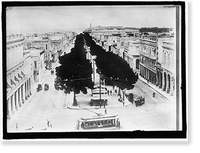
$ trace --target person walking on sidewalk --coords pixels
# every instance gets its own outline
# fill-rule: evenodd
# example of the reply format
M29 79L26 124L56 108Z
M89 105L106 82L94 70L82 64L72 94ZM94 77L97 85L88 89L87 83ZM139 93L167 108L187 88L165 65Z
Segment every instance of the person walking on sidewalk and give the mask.
M155 99L155 92L153 92L153 96Z
M16 123L16 130L18 130L18 123Z
M52 124L51 120L47 120L47 126L51 128L52 128Z
M47 127L50 127L50 122L47 118Z
M105 109L105 114L107 114L107 109Z
M49 124L52 129L52 123L53 122L49 121L51 123Z

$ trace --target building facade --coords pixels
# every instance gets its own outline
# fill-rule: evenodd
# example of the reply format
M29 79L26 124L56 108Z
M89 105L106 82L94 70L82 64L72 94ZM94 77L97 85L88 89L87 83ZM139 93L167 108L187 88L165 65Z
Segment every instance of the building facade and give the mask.
M66 36L62 34L55 34L57 35L53 35L49 38L50 40L50 49L52 57L52 62L55 63L58 59L58 57L62 55L64 51L66 45L67 45L65 40L66 38Z
M101 46L108 52L112 52L117 55L124 59L130 66L130 68L137 72L139 72L139 60L140 62L139 55L140 46L139 37L135 36L140 32L136 30L130 31L128 31L124 30L123 27L119 27L119 29L111 30L102 29L98 31L98 28L95 29L90 32L91 35L93 39L97 44ZM131 36L128 36L127 33L128 33L130 32Z
M24 49L27 50L37 49L46 51L44 52L44 56L45 68L47 69L51 69L51 62L52 58L50 50L50 41L48 37L47 36L43 36L39 37L28 37L25 42Z
M175 81L176 71L176 60L175 43L174 38L162 38L158 39L158 52L157 71L157 86L167 93L169 93L172 97L175 93L175 85L176 79Z
M153 84L156 84L156 66L157 54L156 50L157 44L157 40L156 36L151 36L147 35L149 36L141 36L139 40L140 40L140 44L141 48L140 53L140 74L144 79Z
M137 39L132 40L131 38L128 42L129 43L125 43L124 50L124 58L130 66L134 71L139 73L140 56L139 52L140 50L140 44L139 39L135 38Z
M46 68L45 70L45 60L44 53L45 55L45 50L39 49L32 49L34 48L30 49L29 51L31 55L32 62L33 68L33 79L34 83L41 83L43 81Z
M9 35L11 36L7 36L6 50L7 58L7 118L9 119L13 117L13 116L28 99L32 93L31 87L32 83L32 76L33 78L32 71L32 66L31 57L30 53L28 53L24 54L24 49L23 51L24 43L23 45L25 38L21 35Z

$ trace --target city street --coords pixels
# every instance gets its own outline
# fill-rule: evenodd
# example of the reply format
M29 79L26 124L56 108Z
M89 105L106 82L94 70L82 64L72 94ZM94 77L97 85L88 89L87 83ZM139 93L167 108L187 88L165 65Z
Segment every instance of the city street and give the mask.
M70 2L44 2L37 4L33 2L7 2L2 2L2 75L2 92L2 115L3 119L2 126L2 140L7 143L11 142L16 146L17 142L35 143L40 146L39 150L55 152L59 149L75 152L80 146L75 149L74 144L94 144L94 149L100 148L101 153L106 145L105 150L121 152L127 150L135 151L135 147L130 149L130 144L147 143L160 143L171 142L174 146L174 142L183 143L187 142L192 130L190 130L190 106L192 98L190 87L188 59L191 51L188 52L187 21L189 7L185 1L179 1L152 3L130 1L102 3L90 2L76 3ZM139 146L138 151L161 151L157 148L147 148ZM53 150L55 141L64 146ZM27 150L23 144L22 149L14 148L12 152ZM81 151L88 151L93 150L90 145L86 150L85 146ZM5 149L6 153L12 146ZM35 152L35 146L30 149ZM69 145L73 145L70 150ZM125 147L119 150L121 146Z
M97 115L96 113L104 114L105 109L98 106L90 106L89 102L91 98L91 94L89 91L87 95L77 94L78 106L74 107L72 105L72 97L70 101L69 95L65 95L63 91L59 91L55 90L54 85L55 73L53 76L49 73L46 78L45 83L49 83L49 90L45 91L43 90L39 92L34 95L29 103L24 107L22 111L15 116L9 123L8 128L8 132L12 132L19 131L25 132L29 130L28 132L37 131L72 131L76 130L77 120L83 117L93 117ZM106 107L108 115L119 115L121 123L121 130L131 131L134 130L176 130L175 110L176 111L175 103L173 103L158 93L157 92L155 98L151 95L155 91L143 82L138 80L135 87L132 92L136 95L140 95L145 96L145 104L141 106L137 107L133 104L127 101L124 107L118 100L119 96L115 93L108 95L108 104ZM49 120L52 126L53 127L48 127L47 121ZM112 87L107 87L108 89L112 89Z

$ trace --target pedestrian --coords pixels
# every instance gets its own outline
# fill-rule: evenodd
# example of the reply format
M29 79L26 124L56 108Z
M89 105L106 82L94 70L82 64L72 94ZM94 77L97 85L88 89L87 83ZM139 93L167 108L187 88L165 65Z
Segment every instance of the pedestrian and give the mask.
M109 96L109 89L107 92Z
M112 90L110 90L110 95L112 95Z
M18 123L16 123L16 130L18 130Z
M153 96L155 99L155 92L153 92Z
M47 118L47 126L50 127L50 122Z
M104 102L103 105L104 103L104 107L105 109L106 102L105 100Z
M105 109L105 114L107 114L107 109Z
M124 107L124 103L125 103L123 100L123 105Z
M50 119L49 122L49 127L52 128L52 123Z

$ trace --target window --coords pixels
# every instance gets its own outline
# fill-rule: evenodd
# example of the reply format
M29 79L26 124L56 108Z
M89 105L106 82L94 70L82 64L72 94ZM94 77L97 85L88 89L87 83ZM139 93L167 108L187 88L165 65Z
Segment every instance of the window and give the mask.
M34 61L34 66L36 70L37 68L37 63L38 62Z
M146 46L144 44L144 49L146 52Z
M170 54L168 54L168 66L170 66Z
M164 51L163 58L163 63L165 66L166 62L166 53Z

